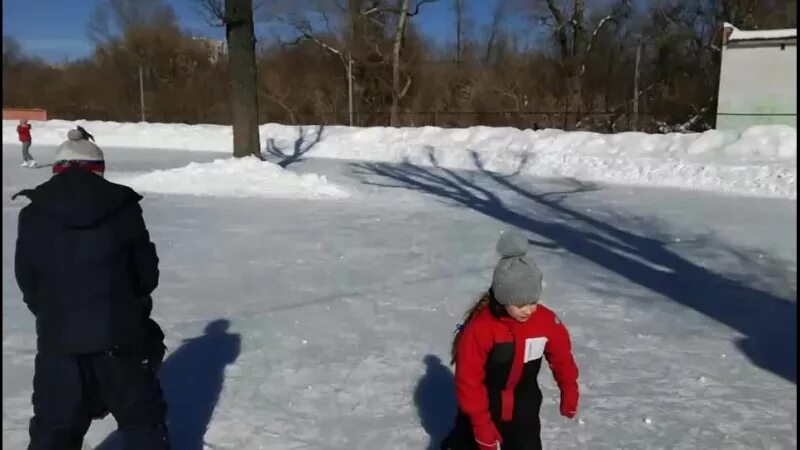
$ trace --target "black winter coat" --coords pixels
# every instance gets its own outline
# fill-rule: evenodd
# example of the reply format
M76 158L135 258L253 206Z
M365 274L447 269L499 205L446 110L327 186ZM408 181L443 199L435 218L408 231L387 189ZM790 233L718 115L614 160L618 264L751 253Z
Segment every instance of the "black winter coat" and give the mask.
M15 274L25 302L36 318L37 344L39 352L67 355L95 352L140 345L147 333L146 322L152 305L149 296L157 286L159 275L157 254L144 222L140 204L141 196L128 187L112 183L93 173L74 167L53 177L33 190L22 191L32 202L20 211L15 259Z

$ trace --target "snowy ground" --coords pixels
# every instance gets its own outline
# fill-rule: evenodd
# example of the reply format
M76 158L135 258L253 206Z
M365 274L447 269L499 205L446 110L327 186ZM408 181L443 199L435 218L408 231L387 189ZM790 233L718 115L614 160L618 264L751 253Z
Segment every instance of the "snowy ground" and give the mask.
M161 258L162 282L156 293L154 314L165 330L170 353L161 372L171 409L171 427L176 450L216 449L354 449L373 450L424 449L447 430L453 407L452 376L446 364L452 330L463 312L488 284L495 259L492 248L501 230L516 226L535 242L535 256L546 277L545 300L569 325L581 374L581 423L558 416L557 391L547 368L539 375L546 399L541 413L546 449L796 449L796 200L729 196L676 190L595 185L562 179L545 179L344 160L308 159L289 165L289 170L322 175L352 195L346 198L248 198L147 194L142 207ZM18 145L3 145L3 448L22 449L26 445L34 344L33 320L22 302L13 277L13 249L18 211L25 202L9 200L14 192L47 179L50 170L17 168ZM151 170L182 167L191 162L209 162L225 154L106 148L109 178L124 180ZM93 424L85 448L114 449L113 420ZM53 147L32 149L40 161L50 161Z

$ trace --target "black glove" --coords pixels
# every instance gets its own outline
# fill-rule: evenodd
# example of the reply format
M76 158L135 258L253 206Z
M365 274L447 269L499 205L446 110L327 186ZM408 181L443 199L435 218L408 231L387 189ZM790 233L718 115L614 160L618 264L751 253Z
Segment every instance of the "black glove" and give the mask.
M157 372L161 365L167 349L164 343L165 336L159 325L151 318L147 318L145 326L146 331L145 338L144 352L146 356L148 367L155 372Z

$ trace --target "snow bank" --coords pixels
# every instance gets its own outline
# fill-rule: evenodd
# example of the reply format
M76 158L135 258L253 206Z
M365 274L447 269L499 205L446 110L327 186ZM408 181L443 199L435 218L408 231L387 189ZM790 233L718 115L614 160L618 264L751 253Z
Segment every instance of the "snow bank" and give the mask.
M350 196L347 191L327 181L325 177L314 174L298 174L288 171L273 163L262 161L255 157L250 158L219 160L209 163L192 163L184 167L167 170L159 170L135 176L124 176L109 174L111 181L127 185L139 191L160 193L236 197L344 198Z
M782 125L754 126L742 132L712 130L704 133L670 134L568 132L550 129L536 131L511 128L476 127L461 129L445 129L434 127L408 128L355 128L340 126L323 127L311 126L298 127L266 123L260 127L262 149L290 155L298 148L307 157L318 157L429 165L435 164L453 169L475 169L480 165L486 170L551 177L569 177L598 182L675 187L754 195L796 198L797 128ZM34 143L55 145L62 141L68 129L80 123L96 136L99 146L136 147L232 152L231 126L65 121L53 120L45 122L32 122ZM3 121L3 143L16 143L15 121Z

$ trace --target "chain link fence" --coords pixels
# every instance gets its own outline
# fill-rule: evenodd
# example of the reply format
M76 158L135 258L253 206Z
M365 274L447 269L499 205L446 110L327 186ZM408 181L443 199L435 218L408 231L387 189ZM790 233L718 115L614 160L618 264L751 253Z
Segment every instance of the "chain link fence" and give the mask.
M663 132L686 124L687 131L700 131L713 127L713 115L701 114L693 121L691 116L679 121L654 114L639 114L635 117L627 113L612 112L542 111L529 111L523 112L507 111L402 111L398 113L398 125L404 127L414 127L431 126L449 128L457 128L474 126L507 127L522 129L538 129L551 128L567 130L580 130L610 133L630 131ZM353 112L352 122L354 126L390 126L391 114L387 111ZM298 117L298 123L316 123L326 125L346 125L350 123L350 115L346 111L319 114L314 116Z

